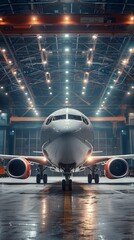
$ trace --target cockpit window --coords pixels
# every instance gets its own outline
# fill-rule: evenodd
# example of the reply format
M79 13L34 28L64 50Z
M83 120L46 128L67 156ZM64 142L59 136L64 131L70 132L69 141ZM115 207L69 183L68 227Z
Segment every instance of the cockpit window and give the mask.
M83 123L84 122L87 126L89 124L88 120L84 117L82 116Z
M53 121L59 120L66 119L66 114L62 115L53 116Z
M78 115L68 114L68 119L76 120L81 121L82 121L81 116Z
M53 117L52 116L48 118L46 122L46 125L49 125L51 122Z

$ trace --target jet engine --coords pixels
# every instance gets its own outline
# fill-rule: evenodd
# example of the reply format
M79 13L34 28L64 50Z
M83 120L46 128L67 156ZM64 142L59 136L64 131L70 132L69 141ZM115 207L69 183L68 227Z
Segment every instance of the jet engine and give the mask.
M22 158L23 159L19 158L21 159L17 158L14 158L10 160L7 165L7 173L10 177L15 178L21 179L25 179L29 177L31 173L31 168L30 164L27 160Z
M106 177L110 179L116 179L125 177L128 173L129 169L128 164L126 160L122 158L113 158L109 159L106 163L104 168L105 174Z

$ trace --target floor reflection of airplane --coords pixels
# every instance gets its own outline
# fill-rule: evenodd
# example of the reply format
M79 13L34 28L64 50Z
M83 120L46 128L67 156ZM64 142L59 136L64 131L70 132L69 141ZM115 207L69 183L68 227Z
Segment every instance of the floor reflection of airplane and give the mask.
M99 183L99 175L97 166L102 163L104 164L105 174L107 177L113 179L125 177L128 173L129 168L128 166L127 159L131 159L134 158L134 154L125 155L105 156L95 156L95 152L93 150L93 129L91 124L89 120L85 115L78 111L74 109L68 108L63 108L51 114L45 121L42 127L41 136L42 152L43 156L28 156L6 155L0 154L0 158L8 160L7 168L7 172L10 177L24 179L30 176L32 162L38 164L38 172L36 178L36 182L39 184L42 178L44 183L47 183L47 176L44 172L46 168L48 168L53 171L63 172L65 178L62 182L62 189L65 190L67 185L70 191L72 188L72 181L70 178L73 172L82 171L89 167L88 182L90 184L94 178L95 183Z

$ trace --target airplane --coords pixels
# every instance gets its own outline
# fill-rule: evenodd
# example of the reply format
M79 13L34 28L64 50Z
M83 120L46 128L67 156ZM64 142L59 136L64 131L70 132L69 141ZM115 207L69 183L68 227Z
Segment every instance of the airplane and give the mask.
M7 155L0 154L0 159L4 161L5 159L9 161L8 162L6 169L8 175L13 178L21 179L25 179L29 177L31 172L31 164L34 163L38 164L38 171L36 177L36 183L40 184L42 178L45 185L47 182L47 176L45 173L45 169L48 168L53 171L62 172L65 178L62 181L62 190L64 191L67 189L72 190L72 184L71 175L75 172L79 172L84 170L87 168L89 169L88 180L89 185L93 179L97 185L99 182L99 175L98 164L104 164L104 170L106 178L113 179L122 178L128 175L129 167L127 161L129 159L134 159L134 154L122 155L99 156L95 156L96 152L93 150L93 146L94 138L93 129L92 125L90 121L84 114L79 111L75 109L69 108L63 108L54 112L47 117L43 124L41 131L41 141L42 151L38 151L38 153L42 153L42 156L29 156Z

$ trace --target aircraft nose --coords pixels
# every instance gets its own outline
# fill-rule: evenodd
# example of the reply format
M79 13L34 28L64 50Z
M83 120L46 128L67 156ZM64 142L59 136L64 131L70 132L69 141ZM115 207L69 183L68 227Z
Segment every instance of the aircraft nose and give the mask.
M73 120L68 120L64 121L66 120L61 120L60 122L56 123L56 121L53 125L53 128L56 132L63 133L76 132L80 130L82 125L82 122L81 121L77 121L77 122Z

